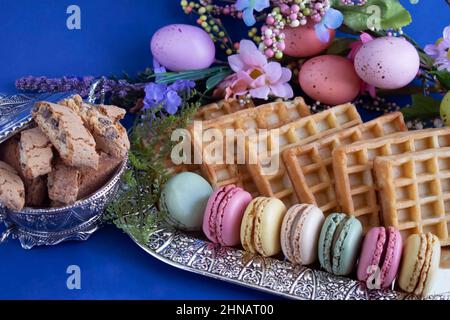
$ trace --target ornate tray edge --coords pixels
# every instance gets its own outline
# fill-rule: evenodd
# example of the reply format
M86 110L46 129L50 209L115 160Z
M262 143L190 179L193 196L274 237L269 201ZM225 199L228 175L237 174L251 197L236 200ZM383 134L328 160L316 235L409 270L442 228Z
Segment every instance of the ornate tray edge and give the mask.
M187 266L180 264L160 255L154 251L147 247L139 243L133 236L129 235L132 240L142 249L152 256L160 261L165 263L175 268L185 271L204 276L214 279L227 282L236 285L242 286L271 294L275 294L275 295L290 299L295 299L295 297L288 295L284 293L273 291L273 290L258 286L249 284L245 284L236 280L230 279L224 276L218 275L203 271Z
M130 238L142 249L155 258L173 267L200 275L253 289L285 298L296 300L348 300L352 299L375 300L450 300L450 293L441 295L423 298L391 290L368 290L364 284L353 279L336 277L319 270L315 270L304 267L294 266L292 264L271 258L264 258L256 256L246 259L249 254L235 248L221 248L211 243L180 232L167 229L160 229L151 234L150 239L146 245L142 244L129 233ZM213 267L217 267L217 260L222 260L222 265L227 264L223 256L232 256L236 257L234 268L239 270L239 277L235 278L218 273ZM246 271L257 272L258 264L262 264L262 279L269 275L268 281L262 285L263 281L256 283L243 281L246 277L241 277ZM203 270L192 266L197 256L202 259L209 255L212 261L209 268ZM291 276L288 286L284 287L280 279L280 272L287 277ZM242 260L246 262L239 265ZM227 266L233 268L231 264Z

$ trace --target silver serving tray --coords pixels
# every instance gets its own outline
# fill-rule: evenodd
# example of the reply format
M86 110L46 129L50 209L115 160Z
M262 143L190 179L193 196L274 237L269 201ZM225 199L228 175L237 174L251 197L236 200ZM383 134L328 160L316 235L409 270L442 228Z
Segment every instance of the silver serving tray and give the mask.
M105 209L115 196L119 188L121 177L127 167L127 159L125 159L109 182L92 196L77 202L73 205L60 208L42 209L26 208L19 212L11 211L0 204L0 223L3 219L7 229L0 237L0 243L4 242L9 236L19 240L24 249L30 249L36 246L55 245L66 241L79 240L83 241L88 239L100 226ZM26 95L5 96L0 94L0 144L28 126L31 121L31 111L36 101L44 101L56 102L68 97L70 93L60 93L56 94Z
M368 290L364 283L348 278L335 276L322 271L294 265L286 261L282 261L272 258L266 258L233 248L222 247L205 240L199 236L178 231L162 226L156 226L156 230L151 234L147 243L142 244L130 235L134 242L153 257L167 264L179 269L265 292L286 298L300 300L421 300L419 297L392 290ZM442 295L429 296L423 300L450 300L450 293Z

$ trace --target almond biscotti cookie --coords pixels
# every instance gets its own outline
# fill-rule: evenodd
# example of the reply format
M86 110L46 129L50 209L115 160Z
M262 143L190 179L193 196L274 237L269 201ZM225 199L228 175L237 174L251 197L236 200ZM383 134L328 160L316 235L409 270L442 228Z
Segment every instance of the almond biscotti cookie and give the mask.
M6 163L15 169L18 173L24 184L25 188L25 207L43 207L48 199L47 188L47 176L42 176L31 179L25 177L21 167L20 162L19 149L20 135L16 135L0 145L0 160Z
M108 117L115 122L118 122L124 118L126 114L126 110L113 105L98 105L98 110L104 115Z
M23 209L25 204L25 190L23 182L14 168L3 162L0 162L0 202L9 209L12 210L19 211Z
M94 139L90 132L84 127L83 122L79 116L69 108L59 105L47 102L38 102L33 111L33 118L40 128L52 143L59 153L65 164L76 167L81 167L97 168L99 158L96 149L96 144Z
M112 106L103 106L97 107L83 102L80 97L74 96L73 98L62 101L60 103L77 113L81 118L85 126L93 135L97 144L97 148L117 158L122 159L125 157L130 147L130 144L126 130L117 120L121 117L116 109L111 112L109 117L106 115L107 111L101 112ZM116 107L114 108L121 109Z
M112 105L97 105L96 108L104 115L110 118L113 122L117 122L123 119L126 114L126 110L122 108ZM84 103L82 97L78 95L74 95L73 97L60 101L59 104L66 106L70 108L77 113L79 113Z
M70 167L65 164L61 161L57 161L54 169L48 176L48 183L47 181L49 198L53 201L67 205L75 203L77 200L79 190L80 174L80 170L74 167Z
M80 179L80 184L79 188L78 199L82 199L87 197L91 195L101 188L107 183L119 166L122 161L121 159L118 159L106 153L102 152L100 154L99 167L97 170L91 169L85 169L81 170Z
M21 132L21 136L19 146L19 159L23 174L27 179L33 179L48 174L52 169L52 164L53 154L51 142L43 132L38 127L30 129Z

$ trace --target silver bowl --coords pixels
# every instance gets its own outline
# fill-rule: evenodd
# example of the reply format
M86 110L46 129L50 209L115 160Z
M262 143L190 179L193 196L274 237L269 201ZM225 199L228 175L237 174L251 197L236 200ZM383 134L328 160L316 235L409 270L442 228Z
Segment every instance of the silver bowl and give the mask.
M26 208L20 211L11 211L0 204L0 221L4 221L7 229L0 237L0 243L5 241L9 236L20 241L23 248L30 249L36 246L52 245L71 240L87 240L100 226L105 209L115 197L120 185L121 178L127 166L127 157L122 163L108 183L91 196L81 200L72 205L59 208L40 209ZM30 125L31 121L30 111L36 101L43 100L56 102L70 95L68 94L58 94L54 95L22 95L7 97L0 97L0 117L1 121L0 144Z

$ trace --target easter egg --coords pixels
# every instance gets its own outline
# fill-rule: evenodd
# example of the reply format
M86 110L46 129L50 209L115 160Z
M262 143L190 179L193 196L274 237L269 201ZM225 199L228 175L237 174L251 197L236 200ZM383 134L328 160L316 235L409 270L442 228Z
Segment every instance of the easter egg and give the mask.
M440 111L441 117L447 127L448 126L450 125L450 91L448 91L446 95L444 97L441 103L440 107Z
M364 44L355 56L355 69L360 78L369 84L382 89L396 89L401 88L409 84L416 76L419 70L420 64L419 54L413 45L404 38L390 37L381 37Z
M326 104L333 105L337 105L353 101L358 96L362 82L356 73L353 65L349 60L343 57L334 55L320 55L309 60L300 68L299 79L300 85L302 89L309 97Z
M173 24L159 29L153 36L151 42L151 51L154 58L158 60L160 64L170 70L175 72L201 69L210 67L213 63L215 58L215 47L214 43L210 37L205 31L198 27L182 24Z
M335 30L329 29L330 38L328 42L321 42L317 36L314 27L314 23L310 22L304 26L302 26L295 28L287 28L283 31L285 35L285 43L286 47L284 51L285 54L292 57L296 57L300 58L313 56L319 54L330 46L334 39L335 34Z

